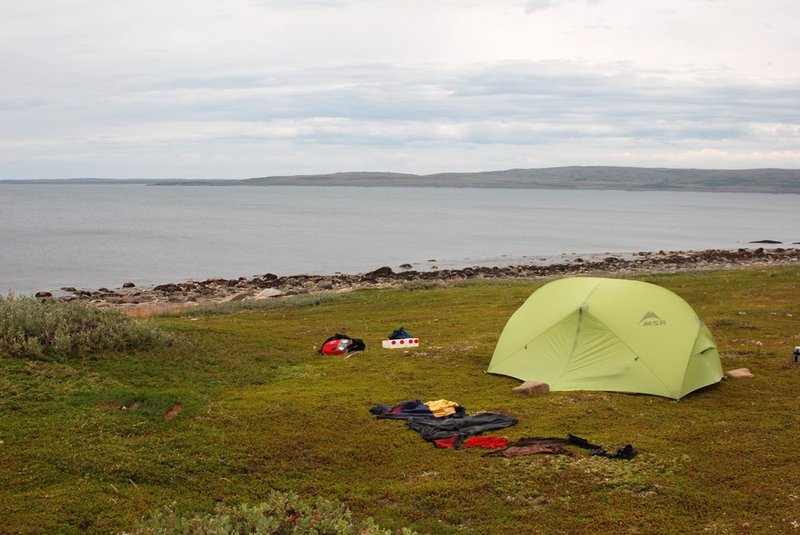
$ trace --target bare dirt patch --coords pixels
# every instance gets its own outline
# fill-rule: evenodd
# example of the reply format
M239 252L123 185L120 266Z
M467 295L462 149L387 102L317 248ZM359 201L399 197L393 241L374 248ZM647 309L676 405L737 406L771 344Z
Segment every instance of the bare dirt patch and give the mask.
M175 403L165 415L164 418L167 420L171 420L175 418L181 412L183 407L180 403Z

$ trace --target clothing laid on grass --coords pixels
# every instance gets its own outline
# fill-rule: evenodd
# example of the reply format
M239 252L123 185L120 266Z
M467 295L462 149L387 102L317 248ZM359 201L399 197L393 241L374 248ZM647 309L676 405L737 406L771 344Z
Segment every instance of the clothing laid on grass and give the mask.
M450 437L437 439L432 441L437 448L459 449L461 446L468 447L478 447L486 449L495 449L507 446L509 442L508 438L493 436L472 436L468 438L461 435L454 435Z
M468 447L478 447L488 449L494 449L504 447L509 444L509 440L503 437L489 436L474 436L470 437L465 440L463 436L459 435L454 435L447 438L437 439L433 441L434 445L439 448L457 449L461 446Z
M444 399L433 401L429 401L425 403L432 413L434 417L438 418L452 416L458 414L458 409L461 408L458 403ZM463 415L463 408L462 410L462 417Z
M424 403L419 400L410 400L404 401L395 405L377 405L369 409L371 413L376 415L378 419L398 419L421 418L439 418L443 417L458 418L463 417L466 413L465 409L457 403L452 401L441 399L443 400L431 401Z
M494 436L472 436L463 442L464 447L478 447L488 449L493 449L505 447L509 444L509 440L507 438Z
M613 453L608 453L605 449L601 448L592 452L592 455L602 456L607 458L614 459L619 459L628 460L632 459L638 455L638 451L630 444L626 444L624 447L617 449L617 451Z
M582 438L568 433L568 438L550 437L526 437L510 444L505 448L485 454L485 456L495 456L512 457L536 454L561 454L570 456L575 455L565 447L571 445L591 450L591 455L601 456L613 459L621 459L628 460L633 459L639 452L629 444L619 449L614 453L609 453L601 446L592 443Z
M463 437L457 435L453 435L453 436L446 438L437 439L433 441L434 445L438 448L453 449L458 449L463 441Z
M524 437L510 444L507 438L492 436L480 436L483 432L514 426L518 419L500 413L484 412L466 417L466 410L456 402L442 399L424 403L419 400L409 400L393 405L377 405L368 410L379 419L405 419L407 426L421 435L424 440L431 442L438 448L457 449L461 447L478 447L496 450L483 455L510 457L537 454L548 454L575 455L565 447L574 446L591 450L591 455L602 456L613 459L633 459L639 452L629 444L611 454L601 446L594 444L583 438L570 434L566 438L554 437Z
M486 456L495 456L514 457L523 455L542 454L560 454L572 456L573 455L565 446L569 443L568 439L551 437L525 437L510 444L506 447L500 450L492 452L486 454Z
M497 413L486 412L458 418L453 417L447 418L412 418L407 421L407 426L420 433L423 439L430 442L455 436L467 437L489 431L512 426L517 423L517 419L509 416Z

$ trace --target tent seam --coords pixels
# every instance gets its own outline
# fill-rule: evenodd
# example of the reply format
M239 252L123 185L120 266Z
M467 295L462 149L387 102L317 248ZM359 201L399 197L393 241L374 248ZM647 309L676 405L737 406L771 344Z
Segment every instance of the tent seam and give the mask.
M585 297L578 309L578 319L576 327L575 335L573 339L573 346L559 375L555 382L558 383L570 367L575 354L581 330L583 319L584 308L587 306L587 302L591 296L602 283L602 279L599 279ZM613 334L617 337L616 333Z

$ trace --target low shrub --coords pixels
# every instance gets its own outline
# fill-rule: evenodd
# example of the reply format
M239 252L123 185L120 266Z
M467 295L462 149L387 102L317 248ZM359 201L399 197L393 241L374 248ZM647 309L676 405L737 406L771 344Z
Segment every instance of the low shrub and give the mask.
M62 303L52 300L40 301L30 297L0 298L0 354L18 358L61 361L98 352L152 347L170 343L173 336L152 323L135 320L114 310L102 309L80 303Z
M125 533L131 535L183 535L198 534L217 535L240 534L267 535L285 534L302 535L389 535L395 534L410 535L416 533L406 528L396 531L379 527L371 517L358 522L353 519L350 511L341 503L320 498L313 500L302 500L297 494L272 491L265 502L254 505L243 504L236 506L219 505L214 514L196 514L190 517L183 516L168 506L151 512L137 523L133 530Z
M417 280L412 280L403 282L400 287L404 290L409 291L431 290L439 288L443 286L443 284L441 281L429 280L425 280L419 279Z
M338 302L351 298L349 293L323 291L276 298L254 300L254 299L207 305L191 309L168 312L159 315L166 316L179 316L183 315L194 316L231 314L236 312L282 308L296 308L311 307Z

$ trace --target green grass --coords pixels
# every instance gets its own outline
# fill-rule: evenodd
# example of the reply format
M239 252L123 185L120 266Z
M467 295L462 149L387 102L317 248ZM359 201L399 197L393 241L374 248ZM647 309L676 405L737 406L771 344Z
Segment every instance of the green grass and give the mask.
M262 503L275 491L343 502L357 519L373 517L380 526L395 529L405 526L422 533L791 533L800 522L800 472L796 469L800 420L800 367L791 363L791 350L800 343L800 267L639 276L673 290L689 302L715 333L725 369L748 367L756 374L751 380L727 381L691 394L678 402L656 397L599 392L552 393L535 399L511 394L517 380L483 374L505 321L542 281L519 281L360 291L321 299L155 318L156 324L173 334L178 342L160 349L110 352L61 363L0 357L0 533L108 533L128 530L151 511L168 506L188 514L212 513L219 507ZM436 450L400 422L375 420L367 408L408 399L457 400L470 411L496 410L518 417L520 424L497 433L506 437L579 435L612 449L631 442L641 453L634 461L615 461L586 455L485 458L479 450ZM347 358L318 356L315 351L323 340L337 331L366 340L368 350ZM380 340L400 325L422 340L421 348L405 352L380 349ZM179 403L181 410L172 420L164 416Z

